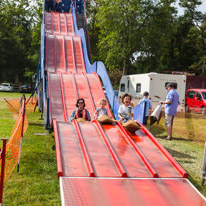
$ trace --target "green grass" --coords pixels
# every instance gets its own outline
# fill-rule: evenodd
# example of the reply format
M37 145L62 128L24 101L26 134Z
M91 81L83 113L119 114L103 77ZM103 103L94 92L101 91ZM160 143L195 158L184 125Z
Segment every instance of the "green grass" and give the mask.
M4 201L5 205L49 205L47 206L56 205L60 205L60 199L59 182L57 176L56 162L56 158L55 151L52 151L52 145L54 145L54 140L51 134L50 136L47 131L45 131L43 124L43 120L39 120L40 114L38 113L28 114L29 122L29 126L27 131L23 139L20 166L20 171L18 174L16 168L13 172L11 176L8 180L5 185Z
M0 92L0 100L3 100L4 98L8 99L6 98L11 99L20 98L23 94L22 93L14 92ZM25 94L26 97L28 97L32 94L26 93L28 94Z
M4 194L3 201L5 205L13 206L14 205L30 205L34 206L39 205L46 206L61 205L59 185L59 181L57 177L56 159L56 155L52 148L54 141L53 134L50 134L44 129L43 120L40 120L40 113L36 112L34 113L28 113L29 126L27 131L24 136L23 140L20 167L20 171L18 174L16 168L6 183L4 189ZM199 141L198 136L196 141L196 130L194 130L200 120L199 124L205 121L205 120L196 115L190 114L187 120L181 117L175 118L174 131L174 139L171 141L165 141L166 132L164 126L164 119L162 118L159 125L148 126L148 128L158 140L170 153L189 174L189 179L202 194L206 197L206 185L201 187L201 179L202 177L201 172L203 160L203 152L204 148L203 141ZM15 123L9 110L4 100L0 100L0 136L9 138ZM182 130L187 131L184 125L189 126L193 125L193 137L188 137ZM11 93L12 97L8 94L4 93L8 98L17 98ZM15 93L20 98L22 94ZM203 129L202 133L206 132ZM198 135L202 135L199 132ZM0 93L1 98L2 93Z
M61 204L60 198L59 181L57 177L56 158L55 151L52 150L52 146L54 145L54 139L52 134L50 134L44 129L43 120L40 120L40 115L39 111L34 113L28 113L29 125L28 129L23 138L22 150L21 154L20 169L19 174L16 167L8 180L5 185L4 190L3 203L6 205L33 205L42 205L46 206L59 205ZM6 101L0 101L0 107L1 111L0 116L0 133L1 137L5 137L9 138L15 123L9 110L6 105ZM8 95L9 99L11 97Z

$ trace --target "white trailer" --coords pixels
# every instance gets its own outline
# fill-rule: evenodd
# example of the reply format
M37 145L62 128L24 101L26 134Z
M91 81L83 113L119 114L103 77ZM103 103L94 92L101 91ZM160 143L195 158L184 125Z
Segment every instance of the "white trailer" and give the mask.
M186 75L174 75L170 74L148 73L144 73L146 74L126 75L122 76L121 81L120 79L119 93L119 97L126 93L128 93L137 99L139 98L143 98L143 93L146 91L150 92L149 93L149 97L152 102L158 102L161 100L165 100L166 94L167 96L167 91L164 87L169 83L173 83L174 86L179 95L179 99L180 105L184 107L185 101L186 78Z

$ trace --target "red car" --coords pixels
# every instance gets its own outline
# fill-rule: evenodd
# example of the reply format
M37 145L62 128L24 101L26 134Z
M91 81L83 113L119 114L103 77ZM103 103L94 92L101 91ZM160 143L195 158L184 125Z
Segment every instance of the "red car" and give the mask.
M206 89L189 89L186 94L185 99L185 111L188 112L192 111L201 112L202 114L206 114Z

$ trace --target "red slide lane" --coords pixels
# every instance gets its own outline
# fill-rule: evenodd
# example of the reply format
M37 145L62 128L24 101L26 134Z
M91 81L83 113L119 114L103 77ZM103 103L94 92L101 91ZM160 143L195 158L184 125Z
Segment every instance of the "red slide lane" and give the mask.
M74 36L74 28L72 14L70 13L62 13L50 12L46 12L45 15L45 32L48 33L56 34L61 35Z
M95 101L96 108L100 106L99 103L100 99L102 99L103 98L107 100L107 98L106 98L103 90L102 87L99 77L96 73L92 73L90 74L86 74L91 92L94 103ZM112 117L113 117L113 115L111 111L109 106L109 102L107 102L107 106L106 107L108 111L109 116Z
M48 73L48 77L49 91L50 107L51 117L52 119L56 119L58 121L64 121L64 112L62 103L62 99L61 86L59 76L57 73ZM50 118L50 122L52 121Z
M97 125L97 127L99 130L104 141L104 142L106 145L111 155L111 156L113 159L122 177L126 177L128 176L126 171L119 158L112 146L105 132L104 133L104 128L103 130L101 123L97 120L92 121Z
M86 70L84 62L84 58L82 46L81 39L79 36L75 36L74 38L73 36L74 46L74 55L76 60L76 64L77 72L79 73L83 72L86 73Z
M141 159L144 163L147 168L150 172L153 178L154 177L158 177L158 175L154 168L153 167L147 159L145 155L144 154L137 145L135 145L133 141L127 133L125 129L123 127L118 121L117 124L120 130L124 133L125 137L129 143Z
M82 133L80 129L79 123L75 120L73 120L74 125L77 133L81 148L83 152L84 158L87 166L88 172L90 177L95 177L94 167L93 167L90 155L89 155L84 139Z
M71 71L75 73L76 73L76 65L74 53L74 47L73 38L69 36L65 36L65 56L66 70L65 72Z
M55 36L50 34L47 34L46 37L46 50L45 65L45 70L50 72L54 72L56 71L55 64L55 39L54 41Z
M45 69L50 72L55 72L59 71L64 73L65 72L70 72L70 71L74 73L78 72L79 73L83 72L86 73L81 42L81 41L80 37L65 36L61 36L57 35L47 34L46 37L46 62Z

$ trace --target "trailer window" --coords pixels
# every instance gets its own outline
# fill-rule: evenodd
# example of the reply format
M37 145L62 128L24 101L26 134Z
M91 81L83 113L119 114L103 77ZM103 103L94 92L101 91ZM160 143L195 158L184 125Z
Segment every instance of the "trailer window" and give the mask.
M120 88L121 92L125 92L125 84L121 84Z
M136 93L140 93L141 91L141 84L136 84Z
M172 83L174 87L174 89L177 89L177 83L171 82L167 82L165 83L165 87L166 87L168 83Z
M187 98L194 98L195 94L195 91L189 91L187 94Z

